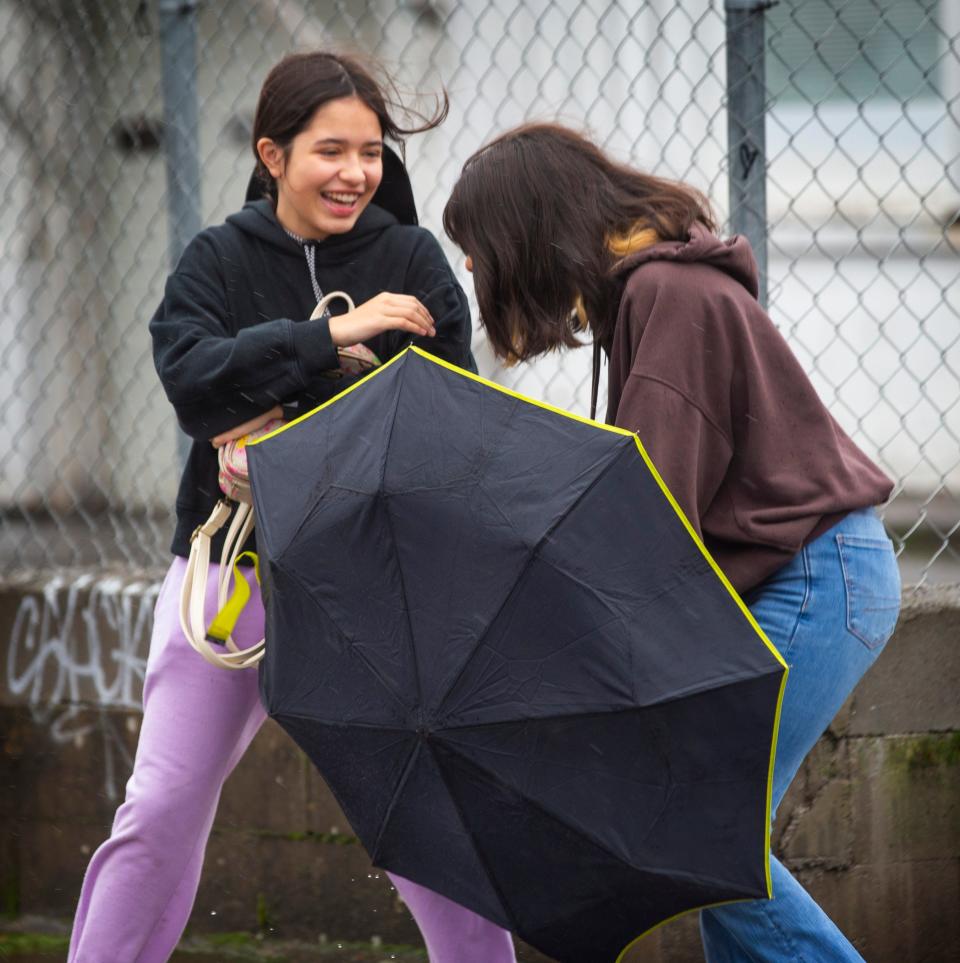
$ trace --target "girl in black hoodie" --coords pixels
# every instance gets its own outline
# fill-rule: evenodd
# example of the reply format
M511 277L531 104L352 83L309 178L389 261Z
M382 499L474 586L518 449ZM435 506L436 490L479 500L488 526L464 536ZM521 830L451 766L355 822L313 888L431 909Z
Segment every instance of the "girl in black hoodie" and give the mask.
M455 364L475 370L470 350L471 327L466 299L433 235L418 226L406 171L382 140L435 127L446 115L446 104L419 128L400 128L384 89L357 59L325 52L288 56L269 72L260 95L252 131L258 182L265 196L193 239L167 283L165 297L150 323L156 367L179 421L193 442L179 488L172 563L159 595L144 686L144 716L134 769L109 839L94 854L84 880L68 957L75 963L161 963L169 958L188 920L201 873L204 850L222 785L264 720L255 672L226 672L210 666L191 649L179 626L178 605L191 534L220 499L216 447L281 415L307 411L347 386L329 376L338 366L337 347L364 342L385 362L413 341ZM391 877L419 922L433 961L513 963L510 936L475 914L409 881ZM263 609L256 587L233 635L242 647L263 636ZM324 291L348 291L357 309L307 321ZM209 618L215 612L215 592L208 591ZM219 557L223 535L212 545L212 557ZM215 565L208 586L216 587Z

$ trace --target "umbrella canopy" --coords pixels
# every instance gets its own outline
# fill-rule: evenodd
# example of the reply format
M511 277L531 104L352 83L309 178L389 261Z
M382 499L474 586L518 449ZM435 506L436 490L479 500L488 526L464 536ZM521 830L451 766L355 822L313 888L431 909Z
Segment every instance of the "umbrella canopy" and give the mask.
M375 864L432 888L502 925L559 961L611 963L635 937L676 914L710 903L769 895L769 802L777 718L787 668L687 524L634 435L540 405L415 349L410 349L332 401L251 446L250 463L267 618L261 685L266 707L317 765Z

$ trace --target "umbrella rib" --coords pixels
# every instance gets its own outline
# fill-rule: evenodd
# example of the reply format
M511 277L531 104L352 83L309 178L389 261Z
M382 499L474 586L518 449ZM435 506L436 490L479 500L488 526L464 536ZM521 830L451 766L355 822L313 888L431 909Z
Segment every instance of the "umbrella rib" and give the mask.
M456 725L444 725L438 732L478 729L515 724L519 721L526 722L537 722L566 719L584 719L632 712L667 704L705 692L710 692L745 682L782 674L782 667L778 664L770 667L768 671L758 673L751 669L746 669L738 673L702 681L683 689L674 690L653 701L589 712L562 712L551 715L540 715L525 717L521 719L514 718Z
M417 740L411 750L400 778L397 782L393 795L385 811L378 830L377 835L370 853L371 862L376 862L379 856L379 846L392 814L421 749L421 741Z
M409 729L400 726L354 721L346 722L342 719L324 719L294 711L284 710L276 715L283 718L299 719L324 726L329 726L335 728L356 728L399 733L408 737L412 734Z
M610 460L584 490L570 505L564 513L549 526L531 550L514 584L464 660L437 709L438 716L443 711L450 695L454 690L495 623L524 580L544 543L592 490L619 461L623 457L631 452L634 446L628 448L624 444L618 454Z
M416 649L406 589L389 502L389 497L385 491L386 470L405 383L409 358L417 355L407 355L402 364L390 427L385 446L378 489L378 500L383 504L390 532L392 552L396 562L404 615L407 627L408 644L412 659L417 689L417 697L416 702L419 719L422 723L422 690L420 666Z
M283 573L298 585L305 596L313 605L317 607L344 640L357 659L364 665L392 699L406 712L408 708L368 659L358 649L356 645L326 609L314 596L293 570L274 562Z
M414 644L414 636L413 627L410 616L410 608L407 595L403 570L398 550L392 514L388 498L383 498L383 505L390 533L392 554L395 560L399 580L403 611L407 627L408 646L412 657L417 688L417 697L416 702L419 720L422 724L423 710L423 703L420 666L417 650Z
M397 782L394 793L386 809L377 833L376 839L369 853L372 862L376 861L379 844L386 826L420 749L420 742L416 741L412 747L405 763L403 772ZM409 730L391 726L350 722L350 728L362 728L390 732L396 732L406 737L410 735ZM312 723L330 724L335 728L342 728L346 725L342 721L329 723L297 713L286 712L283 718L296 718ZM345 800L341 799L333 786L328 784L342 810L346 811L348 807Z
M482 851L477 845L472 846L479 862L484 868L489 882L497 896L505 916L507 916L511 924L510 929L516 933L520 928L519 922L511 910L510 904L500 886L496 877ZM448 796L453 805L467 838L473 840L473 835L458 800L449 783L440 760L437 756L435 751L430 747L437 769L446 787Z
M699 873L694 873L683 870L666 870L655 867L634 865L602 843L586 833L583 828L574 826L538 801L521 795L517 789L493 773L480 766L474 760L445 743L444 749L459 757L465 765L490 781L494 782L509 793L520 795L525 805L537 810L548 819L562 826L573 834L582 838L591 845L629 869L667 878L682 878L698 883L706 881L715 885L728 887L741 885L727 880ZM452 792L450 794L459 813L460 808ZM496 881L491 874L491 882L496 887ZM483 859L478 849L478 855Z

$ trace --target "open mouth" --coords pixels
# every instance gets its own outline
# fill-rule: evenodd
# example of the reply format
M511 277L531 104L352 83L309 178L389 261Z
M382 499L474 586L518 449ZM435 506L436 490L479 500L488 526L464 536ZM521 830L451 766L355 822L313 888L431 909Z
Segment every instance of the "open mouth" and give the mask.
M326 205L336 213L341 214L349 214L355 210L362 194L350 192L323 192L321 195Z

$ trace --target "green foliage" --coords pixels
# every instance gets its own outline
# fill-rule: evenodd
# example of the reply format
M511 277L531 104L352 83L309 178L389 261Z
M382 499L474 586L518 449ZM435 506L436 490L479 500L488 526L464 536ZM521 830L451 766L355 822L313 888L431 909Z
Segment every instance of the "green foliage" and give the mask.
M899 769L904 770L910 775L960 765L960 730L948 733L938 733L897 740L891 748L890 760Z
M256 903L256 917L258 930L262 933L270 931L273 927L273 922L271 918L269 906L266 896L262 892L258 892Z
M69 937L35 933L0 933L0 959L13 959L18 955L29 953L65 953L69 947Z

